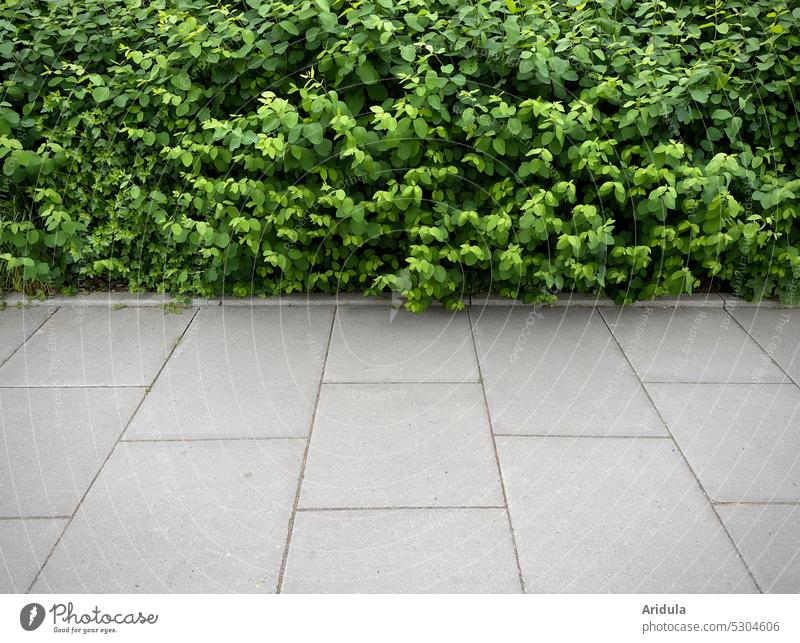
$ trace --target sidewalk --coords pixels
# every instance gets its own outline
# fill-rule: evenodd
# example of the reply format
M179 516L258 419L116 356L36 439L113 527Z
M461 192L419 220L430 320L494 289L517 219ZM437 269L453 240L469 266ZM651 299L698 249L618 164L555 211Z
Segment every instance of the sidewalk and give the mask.
M700 306L653 307L480 305L456 314L434 307L417 317L381 303L315 298L286 305L200 305L170 312L159 306L69 305L64 300L0 312L0 592L800 592L800 310L727 305L719 298Z

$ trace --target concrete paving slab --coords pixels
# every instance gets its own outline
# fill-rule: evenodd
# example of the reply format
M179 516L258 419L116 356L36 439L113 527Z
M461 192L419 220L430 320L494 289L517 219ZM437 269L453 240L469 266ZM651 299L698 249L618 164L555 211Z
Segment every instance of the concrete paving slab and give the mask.
M505 510L487 509L412 509L406 510L299 512L296 518L283 586L283 593L438 593L508 593L521 591Z
M779 382L787 381L786 377L760 348L723 309L668 309L642 308L638 309L605 309L601 311L609 326L642 380L654 382Z
M800 505L762 505L727 505L717 506L717 510L764 593L800 593Z
M503 505L503 499L488 420L479 384L440 385L327 384L323 386L309 451L300 500L300 507L472 506Z
M33 588L34 592L76 593L164 593L227 592L254 593L275 592L303 453L303 444L296 440L271 440L263 441L232 441L120 443L77 513Z
M648 389L677 442L711 499L716 502L755 501L759 502L800 501L800 390L793 385L647 384Z
M478 376L474 350L467 317L463 312L452 313L440 308L431 308L422 315L417 315L390 307L375 307L345 306L339 308L334 326L327 366L325 372L325 381L335 382L450 381L478 381Z
M733 316L777 364L794 379L795 383L800 384L800 309L795 309L741 307L730 311Z
M333 307L317 307L313 309L265 307L223 307L201 309L125 434L125 439L268 437L294 437L307 435L310 427L330 331Z
M67 519L39 519L31 520L15 519L13 520L0 520L0 593L26 593L29 587L67 523Z
M582 435L669 435L637 377L599 314L591 309L540 308L530 309L487 308L479 312L471 312L483 378L491 412L493 429L497 434Z
M708 501L670 439L563 438L498 437L498 447L520 562L527 592L572 593L673 593L752 592L757 590Z
M116 309L103 307L65 307L59 309L0 369L0 381L7 386L138 386L150 384L194 314L193 309L170 313L150 307Z
M37 388L33 389L0 389L0 499L0 517L53 516L70 516L102 464L108 456L144 393L142 388L100 388L82 389Z
M56 309L47 307L23 308L7 307L0 311L0 365L7 359L39 328Z

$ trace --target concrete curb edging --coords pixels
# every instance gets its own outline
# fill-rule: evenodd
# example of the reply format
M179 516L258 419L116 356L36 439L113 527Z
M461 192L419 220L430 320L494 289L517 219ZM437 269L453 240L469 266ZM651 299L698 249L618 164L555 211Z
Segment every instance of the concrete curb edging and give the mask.
M72 307L76 306L99 307L105 306L120 307L148 307L176 305L190 307L237 306L265 307L284 306L401 306L402 300L396 297L366 297L357 293L345 293L334 295L319 293L283 295L268 298L250 297L241 298L229 297L208 299L204 298L184 298L158 293L97 292L72 296L60 295L45 299L32 299L16 292L0 298L0 304L5 303L6 307L31 306ZM689 296L673 296L634 302L627 307L638 308L722 308L731 310L735 308L796 308L771 299L758 302L748 302L730 294L703 293ZM498 295L478 295L465 298L465 305L472 307L619 307L612 300L606 297L587 294L568 293L559 295L555 302L546 304L540 303L528 304Z

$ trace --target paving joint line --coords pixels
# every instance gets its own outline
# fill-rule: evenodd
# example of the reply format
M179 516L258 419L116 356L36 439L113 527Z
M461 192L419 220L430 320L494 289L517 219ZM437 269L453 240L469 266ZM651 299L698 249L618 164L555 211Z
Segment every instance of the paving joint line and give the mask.
M726 312L736 325L738 325L752 341L756 344L772 363L777 368L789 379L789 383L793 384L800 389L800 382L796 381L784 368L780 366L761 344L739 321L728 309L725 309Z
M30 593L55 551L62 541L64 536L101 473L122 440L125 433L147 399L150 392L169 361L191 326L200 309L196 307L185 327L179 335L178 340L174 342L169 352L149 385L144 387L144 394L128 419L119 435L82 495L74 510L69 517L58 538L52 546L25 593Z
M518 578L522 594L526 593L525 579L522 572L516 538L510 511L507 494L494 431L492 418L484 381L474 328L471 317L471 311L467 309L467 318L476 361L476 365L487 419L489 427L489 433L491 440L505 510L513 552L518 574Z
M143 389L147 388L148 384L103 385L84 385L80 384L74 385L65 385L61 384L57 385L48 384L28 385L0 385L0 390L27 389L117 389L138 388Z
M790 386L794 385L794 381L774 382L733 381L676 381L670 380L666 381L648 380L641 380L643 384L667 384L681 384L697 386L710 385L733 385L782 386Z
M469 384L476 385L482 383L477 380L454 381L448 380L403 380L399 381L383 380L371 380L353 381L337 380L335 381L325 381L321 384L328 385L409 385L407 384L415 385L419 384L430 385L454 385Z
M588 439L645 439L670 440L672 436L666 435L603 435L581 434L559 434L555 433L549 434L521 433L495 433L495 436L500 437L544 438Z
M19 350L21 350L30 339L34 335L57 313L61 306L56 306L48 316L29 334L25 335L24 339L4 360L0 360L0 368L6 364ZM10 388L19 388L17 387L7 387Z
M770 505L783 506L800 506L800 501L717 501L712 504L719 506L766 506Z
M506 510L506 507L502 505L424 505L412 506L375 506L353 507L298 507L297 512L340 512L363 511L396 511L419 510Z
M60 520L67 519L71 516L65 515L36 515L34 516L0 516L0 521L12 521L17 520L21 521L30 520Z
M641 378L628 357L601 311L597 311L611 336L639 382L640 386L669 435L674 445L697 484L722 529L745 568L759 594L764 593L754 574L717 510L711 498L687 458L658 407L655 403Z
M130 443L173 443L196 442L214 442L237 441L257 441L280 440L304 440L307 436L252 436L248 437L219 437L197 438L123 438L119 442Z
M315 398L315 402L300 468L296 490L288 525L287 535L276 586L276 594L281 594L296 517L298 511L299 501L315 423L319 406L332 339L334 329L338 311L338 305L333 308L333 312L324 356L320 375Z

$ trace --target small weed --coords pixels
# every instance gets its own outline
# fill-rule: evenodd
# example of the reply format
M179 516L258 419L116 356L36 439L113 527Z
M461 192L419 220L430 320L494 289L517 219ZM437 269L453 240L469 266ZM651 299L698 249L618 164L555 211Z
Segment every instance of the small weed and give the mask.
M174 314L179 314L188 307L188 298L181 296L175 296L171 301L167 303L162 305L164 311Z

